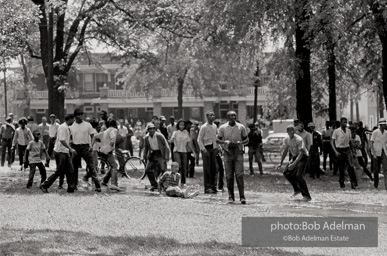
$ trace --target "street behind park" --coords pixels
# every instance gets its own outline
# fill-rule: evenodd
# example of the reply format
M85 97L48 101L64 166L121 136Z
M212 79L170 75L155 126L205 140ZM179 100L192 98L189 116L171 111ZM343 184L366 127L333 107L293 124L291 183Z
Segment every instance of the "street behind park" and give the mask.
M313 199L310 203L289 199L292 193L292 189L280 172L274 169L275 163L264 164L265 174L252 176L245 174L245 181L247 205L241 205L238 201L233 205L227 204L227 192L214 195L203 194L202 167L196 168L196 177L188 180L188 184L198 189L200 193L198 197L188 200L167 197L144 189L144 184L124 178L119 178L119 185L124 192L114 193L105 188L101 194L96 194L89 184L81 183L78 192L70 196L63 190L57 190L57 182L50 189L50 194L42 194L35 183L31 191L24 188L28 173L6 168L0 168L0 197L1 253L52 255L120 255L134 254L173 255L239 255L243 254L266 255L384 255L387 248L384 242L387 235L387 193L384 189L375 190L371 182L358 171L359 185L358 190L351 190L349 186L343 190L338 187L337 176L332 177L330 172L319 180L306 179ZM241 218L246 216L254 217L309 216L321 217L328 216L373 216L379 218L379 248L241 248ZM54 167L53 163L47 174L51 174ZM39 176L34 179L39 180Z

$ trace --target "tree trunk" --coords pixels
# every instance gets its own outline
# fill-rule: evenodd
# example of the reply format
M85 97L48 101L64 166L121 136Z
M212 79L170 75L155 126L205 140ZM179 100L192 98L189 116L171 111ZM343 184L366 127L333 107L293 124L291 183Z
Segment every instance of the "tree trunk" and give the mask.
M20 56L20 63L23 69L23 83L24 85L23 92L25 99L25 101L22 107L23 107L23 116L27 116L30 115L30 111L31 93L31 88L29 88L30 82L30 70L27 64L23 55L22 53Z
M178 103L178 119L183 118L183 89L184 81L181 82L182 79L179 78L178 81L178 89L177 87L178 93L177 97Z
M350 117L349 121L353 121L353 99L351 94L350 96Z
M337 120L336 99L336 79L335 60L335 56L334 49L335 47L333 43L329 43L331 44L328 44L328 76L329 106L329 117L330 121L334 121Z
M356 122L359 122L360 120L359 107L359 103L357 100L355 105L356 107Z
M178 89L177 87L178 93L177 97L178 103L178 116L179 118L183 118L183 91L186 74L187 74L188 70L189 69L185 68L182 75L178 78Z
M379 106L378 110L379 114L379 118L383 118L384 116L384 95L382 91L379 91Z
M382 117L384 117L384 115L383 111L387 105L387 37L383 37L382 42L382 66L383 88L384 104L380 106L381 116Z
M308 0L296 0L296 13L295 17L296 25L296 59L297 63L296 72L296 97L297 101L296 105L297 115L300 121L304 122L306 124L313 121L312 112L311 87L310 64L310 54L311 54L308 43L305 37L305 31L303 26L309 22L308 14L307 10Z

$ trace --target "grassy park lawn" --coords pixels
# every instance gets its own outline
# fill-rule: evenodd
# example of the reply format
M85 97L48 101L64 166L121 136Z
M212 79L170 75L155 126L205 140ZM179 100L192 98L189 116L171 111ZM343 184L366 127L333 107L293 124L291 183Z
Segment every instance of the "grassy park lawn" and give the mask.
M291 187L280 174L273 170L263 176L245 177L247 205L236 204L232 205L227 204L227 192L214 195L206 195L202 193L202 175L198 172L195 179L189 179L188 184L198 188L201 194L195 199L180 199L161 196L138 187L127 184L122 179L120 185L127 188L123 193L112 193L107 190L100 194L84 189L73 195L69 195L62 191L56 190L56 183L50 190L51 194L42 194L36 186L31 190L24 189L25 175L5 178L8 187L0 192L0 255L291 255L348 255L369 252L368 255L383 255L387 247L380 242L380 248L343 249L339 248L247 248L241 247L241 217L248 216L339 216L351 215L380 216L383 222L379 231L379 242L386 238L386 210L387 201L385 191L372 191L372 185L365 179L359 180L360 191L340 190L335 177L326 176L319 180L311 180L307 178L313 199L312 203L302 203L290 201Z

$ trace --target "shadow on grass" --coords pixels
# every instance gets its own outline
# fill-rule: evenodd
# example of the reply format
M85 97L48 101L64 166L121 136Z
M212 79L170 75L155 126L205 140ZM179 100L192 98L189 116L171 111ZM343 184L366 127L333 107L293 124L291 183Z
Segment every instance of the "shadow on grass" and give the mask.
M242 247L238 244L228 243L223 243L212 241L201 243L193 243L183 244L174 239L163 237L148 236L144 237L137 236L129 237L95 236L88 233L63 231L43 230L27 230L5 229L1 229L0 250L0 255L264 255L289 256L304 255L299 253L293 253L273 248L246 248Z

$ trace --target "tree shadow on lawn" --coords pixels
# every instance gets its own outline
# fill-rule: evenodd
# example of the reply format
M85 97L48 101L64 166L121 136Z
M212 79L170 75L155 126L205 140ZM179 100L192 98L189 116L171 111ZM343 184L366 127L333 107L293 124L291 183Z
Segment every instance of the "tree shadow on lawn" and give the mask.
M144 237L138 236L128 237L98 236L94 236L88 233L50 230L31 230L7 229L1 228L0 255L205 255L265 255L290 256L303 255L302 253L290 252L274 248L245 248L238 244L232 243L223 243L214 241L210 241L202 243L191 243L183 244L174 239L161 236L148 236Z

